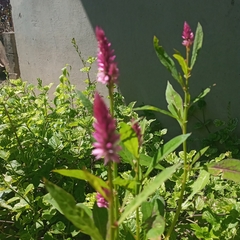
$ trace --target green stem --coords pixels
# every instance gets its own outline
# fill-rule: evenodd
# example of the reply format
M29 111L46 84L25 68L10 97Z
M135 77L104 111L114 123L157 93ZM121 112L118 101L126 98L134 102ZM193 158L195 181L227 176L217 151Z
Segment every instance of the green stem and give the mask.
M118 186L114 184L113 187L115 191L113 196L114 206L114 215L116 221L119 217L119 208L118 195L117 197L118 191ZM114 116L114 104L113 91L114 86L113 82L110 81L108 88L109 92L110 106L110 112L112 116L113 118ZM118 174L118 167L116 162L113 162L113 179L117 178ZM119 232L117 228L116 235L116 239L120 238L119 237Z
M135 195L136 196L138 195L140 191L139 180L139 157L136 161L136 165L135 172L136 176L135 178L136 182ZM139 240L140 238L140 221L139 212L139 208L137 208L136 211L136 240Z
M182 186L179 199L177 209L174 218L165 238L166 240L170 239L170 237L175 226L179 217L182 208L182 204L185 190L188 172L187 152L187 142L185 141L183 142L184 160L184 171L183 175ZM187 133L187 121L188 105L187 107L188 99L188 92L185 92L185 100L184 115L182 129L182 133L185 134Z
M112 175L112 162L109 162L108 169L108 179L110 191L109 208L108 212L109 211L108 215L109 219L108 225L109 223L108 230L107 239L112 240L114 240L115 239L114 234L115 227L114 226L114 197Z
M9 189L13 191L14 193L20 197L26 202L28 203L29 207L33 210L34 214L37 214L35 208L33 204L32 206L32 203L20 193L13 188L11 188L13 187L4 180L5 184L7 185ZM43 223L41 221L37 220L38 223L43 227L44 227Z
M165 240L169 240L173 230L178 220L182 207L183 199L186 186L187 179L188 175L189 167L188 169L187 152L187 144L186 139L183 143L184 161L184 170L182 184L180 195L176 212L174 218L170 227L165 238ZM181 126L182 130L183 135L184 134L188 133L187 132L188 110L190 102L190 96L189 92L188 81L190 70L188 70L188 72L187 76L185 76L186 81L184 89L184 106L183 121ZM186 48L186 61L188 67L189 63L189 53L190 49L188 48Z

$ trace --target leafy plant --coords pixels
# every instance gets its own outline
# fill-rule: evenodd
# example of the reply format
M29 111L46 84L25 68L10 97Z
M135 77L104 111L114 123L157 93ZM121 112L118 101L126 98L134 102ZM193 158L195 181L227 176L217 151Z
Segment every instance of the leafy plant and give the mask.
M155 36L153 42L157 57L183 89L183 96L175 91L173 85L168 81L165 94L168 106L166 110L147 105L134 109L135 102L126 105L123 97L116 89L119 70L115 61L115 56L102 28L96 27L96 33L98 44L98 68L97 81L106 85L109 93L109 109L96 90L96 81L91 81L89 73L95 58L91 57L84 61L74 38L72 42L83 64L81 71L86 73L86 89L80 92L70 83L68 67L63 68L59 84L55 89L53 100L49 96L50 85L44 86L39 78L37 87L19 80L10 80L9 84L1 85L0 94L0 213L4 220L0 222L0 239L23 239L127 239L189 239L239 239L239 183L240 161L232 157L232 153L228 151L215 157L208 157L213 145L204 147L199 151L193 150L187 151L188 137L187 128L191 106L197 105L204 109L204 96L209 93L210 88L204 89L196 99L191 99L189 80L198 54L202 46L203 37L202 26L198 24L195 36L185 21L183 35L183 44L186 49L186 56L182 56L177 50L173 56L183 71L179 73L173 60L159 44L159 40ZM182 130L182 135L177 136L167 142L163 142L163 136L166 132L155 119L148 118L146 111L158 111L177 120ZM230 138L224 138L237 126L234 120L225 127L228 131L220 131L218 141L223 138L228 142ZM209 127L205 115L201 127ZM144 115L140 117L134 110L145 111ZM183 150L176 151L182 144Z
M231 103L228 104L227 113L227 120L213 119L215 120L206 119L205 113L205 109L207 105L206 101L203 99L197 103L196 106L193 106L191 115L195 117L198 121L195 125L195 129L204 130L209 134L202 139L196 139L193 141L200 140L202 146L210 146L206 154L209 158L213 158L218 156L222 152L230 151L235 159L240 157L239 148L240 144L240 140L237 135L236 131L238 123L238 119L233 117L231 111ZM202 118L196 117L195 112L199 112L199 109L202 114Z

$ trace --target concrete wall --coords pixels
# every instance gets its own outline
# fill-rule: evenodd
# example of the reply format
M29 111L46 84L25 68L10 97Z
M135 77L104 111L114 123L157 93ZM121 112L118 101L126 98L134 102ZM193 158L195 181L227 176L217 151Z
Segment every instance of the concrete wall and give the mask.
M216 84L207 98L208 118L227 118L227 102L231 102L233 116L240 116L239 108L240 72L240 1L222 0L183 0L179 1L173 0L154 0L150 1L142 0L134 1L120 0L73 0L69 1L59 0L50 1L46 0L10 0L13 7L13 17L22 78L35 82L38 76L46 82L57 81L61 68L67 63L71 64L73 68L71 74L73 83L82 88L81 81L85 77L79 73L81 63L75 51L71 45L71 38L75 38L85 56L90 56L96 54L96 43L94 35L94 29L96 25L103 27L115 50L120 70L120 88L128 101L137 100L139 104L153 104L166 110L166 104L164 95L167 80L171 80L175 88L179 89L177 84L159 62L154 51L152 41L154 35L159 37L161 43L170 55L173 53L173 48L183 52L184 48L181 44L181 35L184 20L188 21L194 31L198 21L202 24L204 32L204 41L203 48L197 61L190 82L190 88L195 96L205 87ZM171 119L164 117L159 118L169 130L171 135L176 134L178 128Z
M19 77L20 75L19 63L18 58L17 50L16 45L15 36L14 32L4 32L0 34L0 39L3 44L4 48L3 54L0 54L1 55L1 59L4 55L4 51L5 53L6 61L3 61L3 65L4 65L6 70L8 73L8 77L12 79L15 79Z
M72 68L71 73L71 78L72 82L82 88L86 87L83 82L86 78L86 74L81 73L79 69L83 67L80 59L71 42L72 38L75 38L77 43L85 58L96 55L96 49L94 32L80 1L76 0L70 1L56 0L52 1L44 0L39 1L35 0L11 0L12 12L14 21L14 25L21 73L21 77L25 80L35 83L37 78L41 78L44 83L54 82L58 85L58 79L61 74L61 70L66 64L70 64ZM96 67L91 77L95 78Z

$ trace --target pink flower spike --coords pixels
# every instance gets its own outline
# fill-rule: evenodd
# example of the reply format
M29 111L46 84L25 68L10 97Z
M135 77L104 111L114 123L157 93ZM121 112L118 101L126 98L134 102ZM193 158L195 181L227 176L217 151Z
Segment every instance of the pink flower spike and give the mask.
M112 81L113 83L117 83L117 79L119 75L119 71L117 67L117 65L114 61L116 56L114 54L114 50L111 49L111 43L109 43L106 37L104 32L100 27L96 27L95 31L98 44L98 55L97 53L98 68L97 81L102 83L104 84L108 84Z
M184 23L184 27L182 35L183 40L182 44L188 48L193 44L194 39L194 35L190 27L186 21Z
M109 205L107 200L98 192L97 193L96 198L97 202L97 206L100 208L108 208ZM104 190L103 188L104 192L108 195L109 194L109 190L108 190L104 188Z
M141 146L143 142L143 138L142 134L141 129L138 123L135 119L132 119L131 121L133 130L134 130L138 138L139 146L139 147Z
M104 158L104 165L108 164L108 162L113 161L119 163L120 161L119 157L117 153L117 152L121 150L120 145L119 147L118 142L120 138L119 134L116 133L116 122L112 117L107 107L102 99L96 91L95 95L94 104L94 113L95 121L93 125L93 126L95 130L93 134L93 136L96 141L97 142L93 143L94 148L92 152L92 153L96 158L96 160L103 158Z

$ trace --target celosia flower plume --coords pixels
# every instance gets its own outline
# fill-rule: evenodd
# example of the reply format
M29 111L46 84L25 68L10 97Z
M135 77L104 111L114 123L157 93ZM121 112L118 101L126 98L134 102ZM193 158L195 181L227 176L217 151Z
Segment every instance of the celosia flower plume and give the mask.
M117 79L119 75L119 70L118 70L116 62L114 62L116 56L114 54L114 50L111 49L111 43L109 43L106 37L104 32L100 27L96 27L96 31L95 31L98 44L98 55L97 53L98 68L97 81L102 83L105 84L109 84L111 80L113 83L117 83Z
M93 143L94 148L92 152L92 153L96 158L97 160L101 158L104 158L104 164L106 165L109 161L113 161L118 163L120 161L119 157L117 153L121 149L119 145L118 146L118 142L120 138L119 134L116 133L116 122L112 117L107 107L102 99L97 92L96 94L95 92L94 107L94 113L95 121L93 125L95 131L93 134L93 136L96 141L97 142Z
M184 27L182 35L183 40L182 44L188 48L193 44L194 39L194 35L190 27L186 21L184 23Z
M137 122L133 119L131 120L132 124L132 127L136 134L138 139L139 144L139 148L141 146L143 142L143 138L140 126L139 126L138 122Z
M97 206L100 208L108 208L109 204L107 200L98 192L97 193L96 198L97 202ZM105 189L103 189L107 195L109 194L109 190Z

